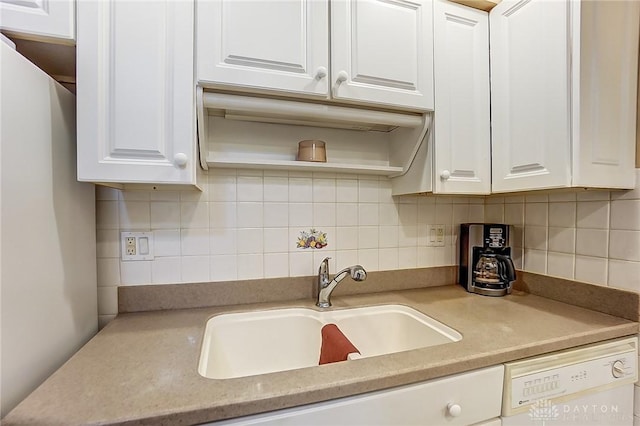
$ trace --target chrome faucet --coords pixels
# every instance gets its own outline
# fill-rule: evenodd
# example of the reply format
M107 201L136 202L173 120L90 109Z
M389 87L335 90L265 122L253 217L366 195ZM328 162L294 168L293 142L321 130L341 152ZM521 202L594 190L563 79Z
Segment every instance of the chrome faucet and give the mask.
M336 286L349 274L354 281L364 281L367 275L365 269L360 265L356 265L345 268L336 274L332 280L329 280L329 256L321 262L318 273L318 287L319 291L318 298L316 305L321 308L327 308L331 306L330 297Z

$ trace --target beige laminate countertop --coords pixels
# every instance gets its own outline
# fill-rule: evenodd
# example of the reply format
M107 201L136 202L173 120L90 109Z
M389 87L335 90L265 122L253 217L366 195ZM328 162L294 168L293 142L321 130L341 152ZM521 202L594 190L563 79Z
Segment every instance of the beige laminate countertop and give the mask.
M388 355L289 371L235 379L217 380L203 378L196 371L205 322L209 317L224 312L263 308L302 306L313 307L312 300L226 307L151 312L120 315L87 344L3 420L4 425L29 424L191 424L239 416L314 402L431 379L530 356L637 333L639 323L521 292L500 298L492 298L470 294L458 285L333 298L333 309L391 303L411 306L459 331L464 337L459 342Z

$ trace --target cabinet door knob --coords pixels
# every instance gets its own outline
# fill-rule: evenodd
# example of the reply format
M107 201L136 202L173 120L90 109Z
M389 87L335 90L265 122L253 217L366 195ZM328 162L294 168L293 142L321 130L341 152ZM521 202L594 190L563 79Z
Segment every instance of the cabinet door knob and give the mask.
M342 70L337 74L336 81L338 84L344 82L348 80L348 74L346 71Z
M445 169L441 172L440 176L442 180L446 180L450 178L451 174L450 171Z
M322 66L317 69L315 77L318 80L320 80L326 77L328 73L327 68Z
M188 158L186 154L182 153L176 153L174 156L174 164L181 168L185 167L188 161Z
M457 404L453 403L449 403L447 406L447 411L449 415L453 417L457 417L461 414L462 410L461 406Z

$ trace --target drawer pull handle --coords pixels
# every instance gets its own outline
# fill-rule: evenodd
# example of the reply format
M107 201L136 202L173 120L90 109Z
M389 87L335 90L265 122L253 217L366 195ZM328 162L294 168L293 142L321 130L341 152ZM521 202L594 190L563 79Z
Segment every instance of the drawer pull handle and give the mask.
M453 417L457 417L461 415L462 409L460 405L453 403L449 403L447 406L447 411L449 415Z

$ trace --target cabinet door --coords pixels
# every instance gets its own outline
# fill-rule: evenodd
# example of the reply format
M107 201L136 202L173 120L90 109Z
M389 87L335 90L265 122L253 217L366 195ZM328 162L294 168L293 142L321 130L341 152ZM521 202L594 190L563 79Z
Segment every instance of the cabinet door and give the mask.
M206 424L214 426L249 425L276 426L291 425L376 425L380 426L415 425L440 425L457 426L474 424L498 417L501 411L504 370L503 365L498 365L413 384L290 408Z
M579 37L580 45L574 45L573 63L576 67L580 65L579 81L574 81L573 98L574 123L573 128L573 154L574 162L572 186L616 188L633 188L635 179L636 115L636 99L638 76L637 68L640 1L614 1L608 2L586 1L572 3L573 21L579 20L583 25L574 25L574 40Z
M418 110L433 110L433 41L432 0L331 0L331 27L332 91L334 98L350 101L392 106Z
M328 35L328 0L280 0L274 1L252 0L243 1L231 0L198 0L197 27L198 81L205 86L243 88L252 91L267 90L324 97L328 95L329 40Z
M73 44L75 40L75 0L0 0L0 29L16 34L23 38L47 41L52 39L59 42Z
M195 133L195 94L193 44L194 6L191 2L179 1L129 2L113 0L78 2L78 37L77 54L82 60L77 63L78 141L78 178L85 181L123 183L194 184L197 167Z
M488 194L491 190L489 87L489 30L488 13L443 0L435 0L434 5L435 116L434 127L435 146L434 151L435 193L465 193Z
M548 1L540 0L504 0L490 11L492 142L492 188L494 192L502 192L562 187L569 186L571 177L571 144L569 92L570 88L569 4L567 0Z

